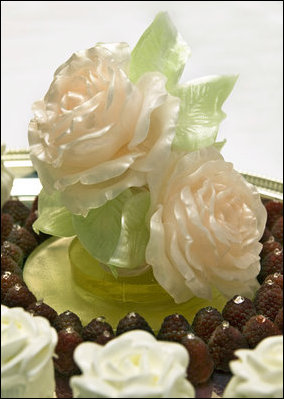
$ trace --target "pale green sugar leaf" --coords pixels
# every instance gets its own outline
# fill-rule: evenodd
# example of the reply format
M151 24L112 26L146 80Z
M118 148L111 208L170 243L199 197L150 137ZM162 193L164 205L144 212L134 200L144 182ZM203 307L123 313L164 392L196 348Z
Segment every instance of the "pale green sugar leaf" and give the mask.
M173 143L173 149L189 151L193 151L203 147L213 145L216 139L220 123L226 116L221 108L224 102L232 90L238 76L210 76L203 78L194 80L184 85L178 86L172 90L172 94L181 99L180 110L176 130L176 134Z
M145 219L150 203L150 195L148 191L144 191L134 195L125 202L122 213L121 232L117 246L109 262L111 264L118 267L127 268L135 268L145 264L145 251L149 238L149 233Z
M168 79L167 85L168 89L175 85L178 81L183 71L186 62L190 54L190 50L188 46L177 31L166 12L161 12L156 17L152 23L143 34L136 45L131 54L130 71L130 79L135 83L144 73L149 72L157 71L165 75Z
M90 254L96 259L105 264L108 264L111 257L116 248L120 236L121 228L121 217L123 206L126 200L132 196L131 190L128 189L112 200L108 201L102 206L95 209L91 209L86 217L79 215L74 215L72 216L74 228L77 236L81 243Z
M75 235L75 233L72 222L72 215L70 211L61 204L60 199L60 192L55 192L50 195L46 193L44 189L42 189L39 195L38 204L38 211L39 215L38 219L34 222L33 227L34 231L37 233L41 232L55 236L62 237L67 237Z

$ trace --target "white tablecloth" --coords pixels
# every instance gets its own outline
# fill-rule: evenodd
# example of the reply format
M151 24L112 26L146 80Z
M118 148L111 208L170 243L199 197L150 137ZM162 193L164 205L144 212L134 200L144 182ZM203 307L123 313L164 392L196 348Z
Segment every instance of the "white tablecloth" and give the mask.
M158 11L167 11L178 29L191 48L192 54L182 78L182 82L208 74L240 74L237 84L223 108L227 116L220 129L218 139L228 138L222 153L227 161L231 161L238 170L261 174L267 177L283 179L283 115L282 111L283 103L282 77L283 59L283 5L282 1L245 2L199 1L118 1L88 1L10 1L1 3L2 13L2 136L1 141L6 143L8 149L28 148L27 127L32 114L31 107L33 102L43 97L51 82L54 70L76 51L87 48L99 41L109 42L126 41L133 47L143 32L153 20Z

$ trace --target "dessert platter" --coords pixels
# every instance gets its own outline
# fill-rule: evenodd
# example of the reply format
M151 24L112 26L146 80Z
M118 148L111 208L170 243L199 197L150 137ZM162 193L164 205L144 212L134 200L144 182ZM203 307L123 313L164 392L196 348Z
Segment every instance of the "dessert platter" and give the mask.
M34 116L28 128L30 151L1 153L1 397L121 398L132 397L164 398L215 397L283 397L283 182L239 172L220 155L224 142L216 141L219 126L224 116L221 107L235 84L237 76L211 76L191 81L183 85L178 83L190 51L166 13L159 13L132 51L126 43L99 43L87 50L77 52L56 70L53 80L43 100L38 101L33 105Z

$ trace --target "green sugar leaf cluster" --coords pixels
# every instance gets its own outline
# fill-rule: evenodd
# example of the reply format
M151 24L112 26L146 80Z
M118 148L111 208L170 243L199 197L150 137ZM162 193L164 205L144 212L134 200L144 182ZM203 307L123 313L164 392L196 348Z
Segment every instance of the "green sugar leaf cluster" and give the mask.
M232 90L237 79L237 76L211 76L191 81L184 85L177 85L183 71L186 62L190 54L190 49L181 37L172 23L167 13L163 12L158 14L153 22L143 34L131 54L130 77L132 81L136 82L144 73L152 71L157 71L163 74L168 78L167 87L171 95L181 98L179 115L173 147L174 150L178 150L193 151L203 147L213 145L216 139L220 123L225 118L225 114L221 108L224 102Z
M108 202L101 207L90 210L87 216L75 215L70 213L65 207L60 204L60 197L59 193L48 195L43 189L39 196L39 217L33 225L34 230L37 232L41 231L54 236L62 237L77 236L81 243L92 256L104 264L109 266L113 271L113 266L121 268L135 268L145 264L145 250L149 237L149 232L145 220L150 203L150 196L148 191L141 191L128 189L114 199Z
M188 46L181 37L172 23L167 13L163 12L158 14L153 22L143 34L139 40L131 55L130 74L130 79L135 83L145 72L158 71L165 75L168 79L167 85L168 89L174 86L178 81L182 73L187 60L190 54L190 50Z
M206 146L214 145L219 128L219 125L226 115L221 108L224 102L230 93L237 79L236 76L211 76L199 79L190 82L182 86L176 86L171 93L181 99L180 109L175 138L173 144L173 148L189 151L194 151Z

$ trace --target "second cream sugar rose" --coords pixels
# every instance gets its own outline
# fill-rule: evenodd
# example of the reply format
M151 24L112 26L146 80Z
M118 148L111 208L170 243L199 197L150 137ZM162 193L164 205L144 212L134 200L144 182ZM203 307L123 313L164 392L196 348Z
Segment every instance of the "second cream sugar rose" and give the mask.
M71 377L71 386L73 390L74 397L81 398L89 397L96 398L111 398L116 397L127 398L140 397L163 398L194 398L195 394L193 386L186 378L186 371L189 360L188 352L182 345L175 343L158 341L148 332L138 330L125 333L103 346L89 342L79 344L74 353L74 358L83 375Z
M235 352L237 359L230 362L230 368L233 375L224 392L223 398L250 398L254 397L283 398L283 336L279 336L266 337L253 349L240 349Z
M150 238L146 251L146 260L152 267L156 279L173 297L177 303L182 302L194 295L205 298L210 298L212 284L228 297L238 293L251 297L258 284L256 278L260 269L259 256L262 246L259 242L264 230L267 215L256 188L251 185L237 172L233 168L232 164L225 161L218 151L212 146L187 154L172 153L171 162L148 175L148 179L152 201L151 207Z
M54 369L52 360L57 342L57 335L55 329L50 326L49 322L45 318L38 316L34 317L22 308L11 308L1 305L1 397L6 398L52 398L54 394L55 388Z

